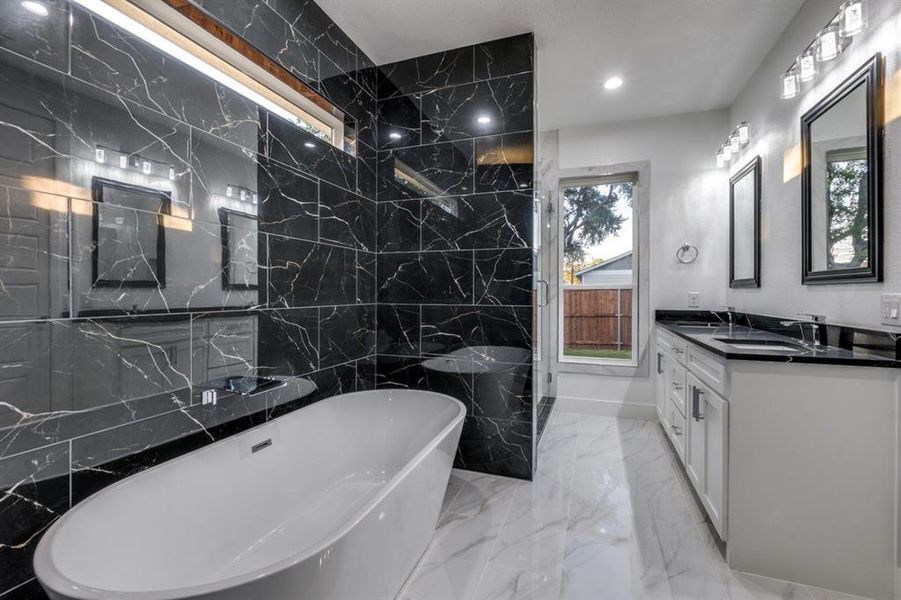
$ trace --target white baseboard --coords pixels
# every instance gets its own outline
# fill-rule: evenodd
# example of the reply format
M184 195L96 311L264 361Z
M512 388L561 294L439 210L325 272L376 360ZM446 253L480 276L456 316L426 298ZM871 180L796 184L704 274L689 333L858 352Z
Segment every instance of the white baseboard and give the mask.
M652 404L627 403L612 401L558 396L555 402L554 409L559 411L592 415L657 421L656 405Z

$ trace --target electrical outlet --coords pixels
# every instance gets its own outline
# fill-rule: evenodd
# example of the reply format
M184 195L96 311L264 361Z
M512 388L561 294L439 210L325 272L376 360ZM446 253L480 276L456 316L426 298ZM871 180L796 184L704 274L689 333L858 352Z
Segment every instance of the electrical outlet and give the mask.
M901 327L901 294L883 294L881 297L881 324Z
M688 292L688 308L696 308L700 307L700 292Z

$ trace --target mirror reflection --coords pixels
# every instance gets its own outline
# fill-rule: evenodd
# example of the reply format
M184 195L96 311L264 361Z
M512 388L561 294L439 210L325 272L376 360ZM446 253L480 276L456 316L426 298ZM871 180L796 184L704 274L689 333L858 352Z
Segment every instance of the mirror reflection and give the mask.
M810 211L812 268L816 271L829 271L869 267L870 260L868 242L870 237L869 226L867 179L868 168L866 140L866 86L861 84L828 111L810 125L810 168L811 186Z
M759 246L760 158L756 157L730 180L731 240L731 274L730 283L731 287L759 287Z

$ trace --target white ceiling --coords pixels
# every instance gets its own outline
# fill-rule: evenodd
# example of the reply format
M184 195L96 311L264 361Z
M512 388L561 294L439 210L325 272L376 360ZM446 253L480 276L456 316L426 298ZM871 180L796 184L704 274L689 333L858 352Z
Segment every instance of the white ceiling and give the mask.
M729 107L805 0L317 0L320 5L378 65L533 30L538 48L539 126L541 130L709 110ZM626 84L614 93L603 90L602 81L613 75L621 76Z

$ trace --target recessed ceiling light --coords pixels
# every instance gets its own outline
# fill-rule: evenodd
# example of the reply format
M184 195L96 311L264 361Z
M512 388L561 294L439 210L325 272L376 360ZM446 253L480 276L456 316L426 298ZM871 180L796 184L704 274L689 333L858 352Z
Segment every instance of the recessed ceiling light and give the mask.
M604 88L607 90L614 90L620 88L623 84L623 80L619 77L611 77L604 82Z
M32 0L23 0L21 3L22 7L34 14L44 17L48 16L49 12L46 6L39 2Z
M483 115L484 116L480 116L477 118L477 122L481 124L487 124L491 122L491 117Z
M394 131L389 133L389 138L393 140L396 140L401 139L402 135L398 132Z
M308 148L315 148L315 144L309 141L304 143L304 146Z

